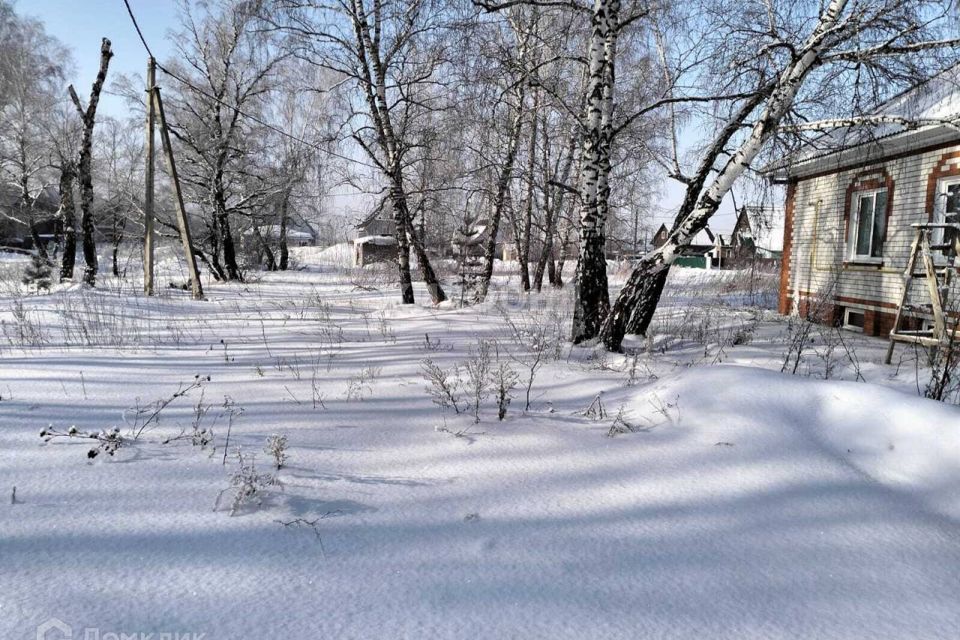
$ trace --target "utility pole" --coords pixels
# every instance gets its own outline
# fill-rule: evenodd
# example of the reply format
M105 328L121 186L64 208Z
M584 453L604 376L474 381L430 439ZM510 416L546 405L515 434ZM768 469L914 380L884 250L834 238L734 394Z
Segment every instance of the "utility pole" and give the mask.
M153 98L155 86L156 60L151 56L148 61L147 76L147 97L146 146L144 210L145 219L144 254L144 291L147 296L152 296L154 292L154 177L155 165L154 140L155 104Z
M159 120L160 131L168 168L174 188L176 211L179 230L191 282L193 298L198 300L204 298L193 248L192 241L181 188L162 102L159 87L154 87L152 92L157 116Z

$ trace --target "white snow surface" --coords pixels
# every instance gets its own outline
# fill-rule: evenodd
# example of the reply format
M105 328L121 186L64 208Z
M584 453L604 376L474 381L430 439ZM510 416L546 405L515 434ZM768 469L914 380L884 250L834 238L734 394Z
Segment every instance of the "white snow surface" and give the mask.
M419 362L427 356L445 367L466 359L479 340L505 340L501 308L515 320L564 302L567 293L525 297L506 292L487 305L460 310L430 308L421 286L416 307L399 306L395 290L358 291L340 275L317 270L266 274L255 285L209 285L207 302L191 302L178 291L136 305L137 322L111 344L81 347L49 328L44 347L5 347L0 355L0 491L17 485L17 504L0 503L0 639L34 638L37 625L52 617L99 633L205 633L205 640L296 638L872 638L951 638L960 624L960 409L910 394L913 373L884 368L871 354L885 345L861 337L864 383L780 374L783 323L770 318L750 344L725 349L721 365L703 361L704 348L678 346L643 356L644 372L633 386L625 384L625 358L570 347L537 376L529 413L519 392L504 423L486 404L480 422L440 411L425 393ZM258 453L271 433L287 434L291 460L278 474L284 488L233 517L212 508L234 464L221 465L225 423L216 423L217 449L213 455L181 441L159 444L190 424L197 393L171 404L143 445L87 461L88 441L40 441L40 428L127 428L131 406L167 396L195 375L210 376L203 398L216 408L228 396L245 410L233 427L230 447ZM27 309L52 328L64 310L123 314L132 294L74 291L24 298ZM610 415L620 409L637 432L606 438L612 419L592 420L581 413L598 394ZM729 289L735 276L674 269L673 286ZM382 367L359 400L346 398L350 383L368 366ZM314 376L326 409L311 403ZM344 342L330 347L334 326ZM299 518L317 526L281 525Z

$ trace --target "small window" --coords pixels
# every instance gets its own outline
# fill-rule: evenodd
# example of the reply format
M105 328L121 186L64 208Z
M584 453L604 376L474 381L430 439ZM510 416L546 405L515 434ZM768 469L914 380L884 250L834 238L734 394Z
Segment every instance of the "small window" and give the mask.
M869 192L860 192L856 195L851 218L849 243L850 247L850 258L856 260L876 260L882 258L882 248L885 229L887 206L887 191L883 189Z
M844 317L843 328L863 332L865 325L865 315L863 310L859 309L847 308L844 312Z

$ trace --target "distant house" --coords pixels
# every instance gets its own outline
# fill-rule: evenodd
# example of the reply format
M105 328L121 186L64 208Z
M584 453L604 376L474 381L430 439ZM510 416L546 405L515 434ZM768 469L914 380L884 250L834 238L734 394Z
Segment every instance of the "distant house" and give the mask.
M778 266L782 252L783 242L783 227L784 219L782 209L744 206L740 209L733 230L728 234L717 234L715 246L711 254L715 267L734 268L750 265Z
M286 231L286 238L288 246L316 246L318 239L318 234L307 222L297 222L288 225ZM245 237L252 237L256 235L256 231L258 230L263 240L271 244L275 244L279 241L281 229L279 225L265 225L257 227L257 230L251 229L247 230L244 234Z
M30 229L18 221L28 217L20 212L20 191L7 186L0 186L0 249L27 251L34 249L34 242ZM34 203L31 215L34 220L34 227L42 242L50 244L62 233L62 222L59 216L59 195L54 188L46 188L40 194Z
M654 235L651 241L654 247L657 248L661 247L666 241L669 234L669 229L664 225L666 224L662 224Z
M879 110L880 115L923 123L911 128L888 125L867 130L845 129L767 170L774 179L786 185L785 228L781 273L779 310L837 324L871 335L886 336L891 331L904 288L904 274L917 232L916 224L938 224L929 231L932 245L948 248L933 254L931 264L943 269L956 264L953 223L960 222L960 135L955 124L960 116L960 69L953 69L917 88L892 99ZM933 321L929 295L924 287L915 289L903 314L911 327L919 330Z
M371 263L395 260L397 252L396 245L396 224L393 218L393 207L388 199L382 205L355 226L354 251L354 266L364 266Z
M680 256L672 263L678 266L683 266L710 269L719 266L718 258L715 254L719 238L708 227L696 234L696 235L688 246L684 247ZM666 242L669 232L665 225L661 225L653 237L653 247L658 248Z

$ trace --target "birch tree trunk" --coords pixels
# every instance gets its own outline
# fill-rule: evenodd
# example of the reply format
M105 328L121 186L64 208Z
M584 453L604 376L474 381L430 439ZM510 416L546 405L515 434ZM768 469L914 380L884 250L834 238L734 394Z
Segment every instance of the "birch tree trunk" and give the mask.
M539 132L540 91L534 91L533 104L531 112L531 122L526 174L527 180L523 218L519 221L515 221L515 239L522 291L526 292L531 290L530 268L530 254L532 221L535 198L535 189L534 174L536 167L536 148Z
M395 237L397 245L398 276L401 293L401 300L403 304L411 304L415 303L410 266L410 252L409 237L407 232L408 224L405 199L396 193L396 186L391 192L391 198L394 209Z
M289 264L289 254L287 234L288 218L290 196L290 192L288 189L284 194L281 204L280 219L278 236L279 244L279 259L278 268L282 271L287 271Z
M507 202L513 170L521 136L522 129L526 82L521 82L517 88L516 101L504 161L500 171L495 192L492 211L489 219L488 230L484 250L484 260L477 291L477 299L481 302L486 298L493 271L500 225Z
M623 337L627 332L641 334L646 331L657 307L670 266L697 233L703 229L735 182L747 169L773 135L790 109L799 90L833 35L848 0L831 0L821 15L815 28L802 47L780 74L768 97L761 113L746 139L726 161L689 211L681 211L665 243L642 258L625 285L602 327L601 338L607 349L621 351ZM756 105L749 101L723 131L713 146L714 151L723 150L724 144L744 124ZM690 185L687 192L698 194L713 166L712 162L702 165L697 177L699 182Z
M580 207L580 249L575 280L575 294L572 339L575 344L595 338L610 307L605 255L605 227L609 192L610 148L613 126L614 66L619 25L620 0L595 0L588 56L588 71L583 139L579 173Z
M554 261L554 246L557 233L557 219L563 209L566 192L562 188L547 185L544 190L546 219L543 245L534 276L534 287L537 292L542 291L542 284L545 270L548 271L548 278L551 283L555 283L556 275L556 267ZM563 169L558 177L560 182L565 184L568 180L572 165L577 139L576 135L571 134ZM545 143L545 149L549 146Z
M409 252L412 245L417 255L420 270L434 303L442 302L446 297L433 270L429 259L413 228L404 184L403 169L404 155L408 148L406 141L398 136L392 120L392 110L397 103L400 109L406 106L388 96L388 74L387 66L392 55L388 50L386 59L382 50L383 0L373 0L372 11L368 14L363 0L350 0L348 9L354 33L356 48L351 50L360 66L355 75L365 95L376 143L384 157L380 158L358 134L354 138L389 179L391 186L390 197L394 207L395 235L397 243L399 278L402 304L411 304L415 301L410 270ZM395 55L402 44L412 45L413 30L393 45Z
M72 162L66 160L60 168L59 188L60 206L60 212L63 228L63 252L61 257L60 274L60 282L67 282L73 279L76 256L76 215L73 188L76 175L76 169Z
M262 252L263 263L267 271L275 271L278 269L274 253L269 245L269 241L265 238L263 236L258 225L254 224L251 228L252 233L256 240Z
M440 285L431 263L423 245L422 236L418 235L412 223L406 196L401 184L396 188L396 192L400 197L394 201L395 217L397 209L402 209L403 213L401 217L406 231L407 273L408 282L410 277L409 264L409 251L411 247L417 257L418 267L422 279L434 304L447 300L447 296ZM410 288L410 296L413 296L412 286Z
M78 168L80 190L81 226L85 264L84 283L94 287L98 268L95 235L95 227L94 198L92 178L92 155L93 133L96 120L96 112L100 95L108 70L109 62L113 55L110 40L102 38L101 53L99 70L92 88L89 103L85 110L71 84L69 92L83 123L83 129Z

